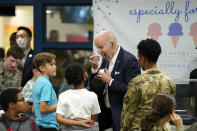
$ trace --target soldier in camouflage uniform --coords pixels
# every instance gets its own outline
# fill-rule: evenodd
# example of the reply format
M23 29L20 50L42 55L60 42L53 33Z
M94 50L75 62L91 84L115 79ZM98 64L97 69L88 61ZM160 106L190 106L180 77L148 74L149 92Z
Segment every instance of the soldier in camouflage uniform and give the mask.
M24 56L23 50L21 48L14 46L9 48L6 55L4 59L4 61L0 62L0 92L8 88L20 88L21 84L21 76L19 70L18 71L17 67L21 60Z
M145 39L147 40L143 40L137 45L138 51L138 61L141 67L144 71L142 74L136 77L132 80L130 81L128 90L124 98L123 105L123 109L121 117L121 127L122 125L121 131L136 131L140 130L140 127L141 119L145 116L151 111L152 107L152 101L154 97L158 93L164 93L169 94L173 96L175 96L176 89L175 85L171 79L159 70L157 68L156 63L159 56L161 52L161 48L158 42L154 40L150 39Z

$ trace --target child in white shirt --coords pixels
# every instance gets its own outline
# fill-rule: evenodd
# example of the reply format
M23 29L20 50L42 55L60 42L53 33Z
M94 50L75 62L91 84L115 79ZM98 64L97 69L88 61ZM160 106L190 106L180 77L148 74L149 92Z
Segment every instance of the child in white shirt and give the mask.
M75 64L70 64L67 68L65 72L65 78L69 84L73 85L74 87L60 94L57 107L56 114L56 118L59 123L63 125L63 130L93 130L94 123L98 114L101 112L100 109L97 96L95 93L91 92L84 88L86 86L84 86L87 81L88 80L87 75L81 65L74 63Z

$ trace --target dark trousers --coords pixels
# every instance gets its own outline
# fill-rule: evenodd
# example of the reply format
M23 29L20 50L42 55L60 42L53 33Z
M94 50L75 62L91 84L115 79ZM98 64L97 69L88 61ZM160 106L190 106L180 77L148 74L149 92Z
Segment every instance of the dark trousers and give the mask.
M108 108L104 106L102 107L101 108L101 112L98 117L99 127L99 131L104 131L104 130L112 127L112 122L111 109Z
M55 128L44 128L41 126L39 126L40 130L41 131L57 131L57 129Z

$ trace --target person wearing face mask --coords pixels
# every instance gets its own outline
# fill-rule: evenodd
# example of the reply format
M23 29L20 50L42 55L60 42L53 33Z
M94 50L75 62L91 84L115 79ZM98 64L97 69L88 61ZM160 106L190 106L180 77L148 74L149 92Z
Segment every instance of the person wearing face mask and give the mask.
M76 63L75 63L68 65L68 66L65 71L65 78L67 81L69 85L73 85L73 88L66 91L60 94L57 106L56 114L56 118L59 123L63 125L62 127L62 131L75 130L81 131L83 130L87 130L91 131L95 130L94 127L94 122L96 121L97 115L101 112L100 109L97 96L94 92L91 92L86 89L85 88L88 79L86 73L81 65Z
M30 29L26 27L22 26L21 26L17 28L16 38L16 42L18 46L22 49L25 55L21 61L21 64L23 67L22 80L21 85L23 88L25 84L33 77L33 73L31 68L31 64L33 59L33 51L30 46L32 38L32 33Z

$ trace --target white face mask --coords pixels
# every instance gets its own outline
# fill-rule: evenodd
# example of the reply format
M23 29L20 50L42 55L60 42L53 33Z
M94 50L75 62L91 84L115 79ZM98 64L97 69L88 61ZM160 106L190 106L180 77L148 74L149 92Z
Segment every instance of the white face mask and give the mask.
M23 49L26 48L27 44L27 40L25 39L23 39L19 37L20 38L16 39L16 42L19 47Z

